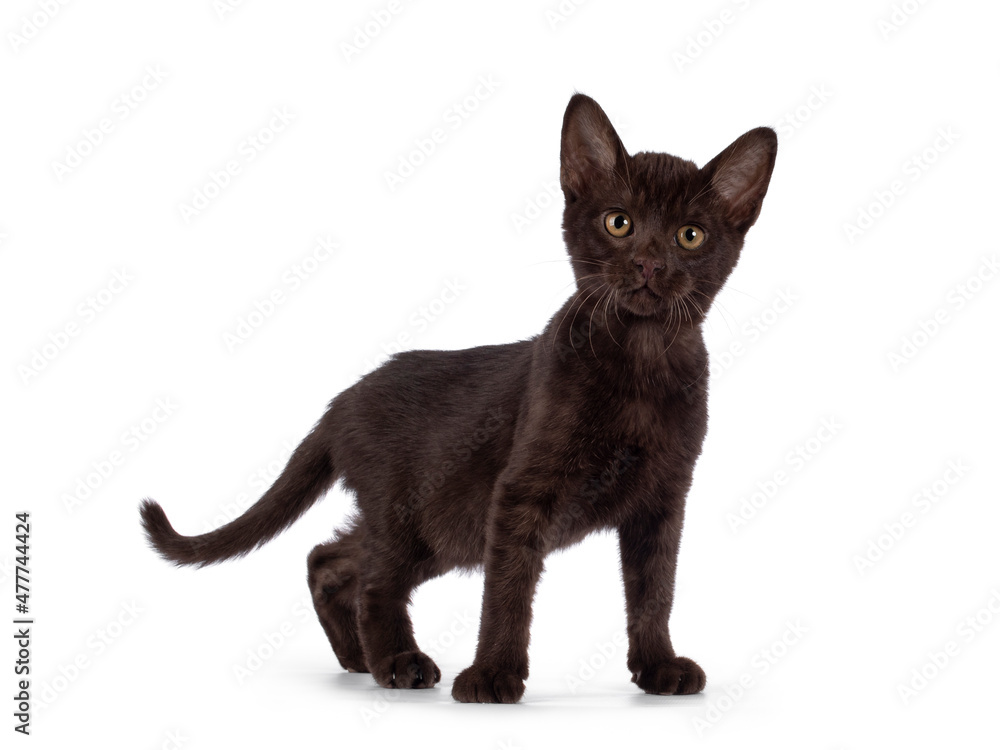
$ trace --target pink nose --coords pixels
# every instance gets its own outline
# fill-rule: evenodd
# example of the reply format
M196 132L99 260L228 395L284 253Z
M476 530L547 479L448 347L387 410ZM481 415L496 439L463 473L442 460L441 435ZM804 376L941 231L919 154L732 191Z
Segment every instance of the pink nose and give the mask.
M643 277L648 281L652 278L656 271L662 269L663 265L662 261L646 257L638 256L634 258L634 262L637 267L641 268Z

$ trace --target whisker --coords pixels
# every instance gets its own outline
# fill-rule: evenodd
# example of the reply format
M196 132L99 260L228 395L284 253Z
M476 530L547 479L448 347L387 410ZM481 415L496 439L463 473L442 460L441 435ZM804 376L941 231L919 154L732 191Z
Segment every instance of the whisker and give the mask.
M568 316L570 311L574 308L580 296L584 292L580 288L570 299L570 303L553 332L552 339L554 341L558 340L558 333L563 323Z
M553 259L539 260L531 263L525 264L530 267L546 263L566 263L569 259L564 257L565 258Z
M706 363L701 372L691 381L683 386L682 385L682 389L686 390L700 380L709 369L710 362L706 359Z
M570 345L575 352L576 348L573 344L572 336L575 325L575 321L579 311L593 295L593 294L603 288L603 285L595 288L580 304L577 308L576 313L575 313L569 329Z
M577 283L591 279L596 278L605 278L607 274L603 272L598 273L588 274L574 279L573 283Z
M596 273L583 276L570 282L563 286L560 290L561 291L571 286L578 286L582 282L590 279L599 278L604 278L606 274L600 273Z
M618 288L612 287L605 303L604 318L604 327L612 341L621 349L623 348L614 337L608 321L608 306L614 296L616 303L615 311L617 316L617 296L619 292Z
M736 323L736 318L726 307L721 301L716 301L716 304L731 336L735 337L736 335L730 322L730 318ZM700 306L694 299L690 299L690 303L695 306L704 320L708 322L711 327L711 320L708 316L707 311ZM696 290L691 290L700 294L708 299L710 304L712 302L711 298L707 295Z
M592 338L593 324L593 320L594 314L600 305L601 299L608 293L608 296L613 289L610 284L606 284L608 291L607 293L602 293L602 297L599 298L592 311L588 325L588 338L592 352L596 360L598 358L595 350L594 349Z
M696 288L689 291L693 293L698 294L705 298L708 304L706 307L713 305L719 308L723 315L723 319L731 336L735 336L730 319L734 322L738 324L738 320L720 299L721 295L714 298L699 289ZM708 310L704 309L701 314L707 319L707 314ZM752 298L758 302L757 298L744 292L740 292ZM730 316L727 319L726 315Z
M693 300L688 300L691 305L696 309L703 319L708 319L705 312L696 301L692 299Z
M661 354L657 358L664 356L671 347L679 334L681 326L678 323L673 337ZM668 309L669 320L672 324L676 301L676 300L671 300L671 305Z
M762 301L757 297L753 295L736 288L726 285L720 289L719 293L730 291L741 293L757 302L762 303ZM711 280L703 279L696 277L689 277L695 281L702 281L708 283L712 283Z

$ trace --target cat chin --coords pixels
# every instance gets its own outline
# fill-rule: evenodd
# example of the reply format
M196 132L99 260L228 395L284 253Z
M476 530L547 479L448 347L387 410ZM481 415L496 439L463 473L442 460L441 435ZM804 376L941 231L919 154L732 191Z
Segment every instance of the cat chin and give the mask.
M665 307L663 298L647 287L641 287L622 296L619 302L619 306L636 316L643 317L651 317L664 313Z

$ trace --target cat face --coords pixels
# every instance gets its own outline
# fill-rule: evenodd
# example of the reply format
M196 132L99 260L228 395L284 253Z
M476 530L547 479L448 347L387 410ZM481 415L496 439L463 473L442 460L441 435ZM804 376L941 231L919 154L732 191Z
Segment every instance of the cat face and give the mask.
M605 309L612 309L619 315L697 323L703 319L713 299L736 264L746 231L756 220L773 169L777 143L774 131L763 127L747 132L701 169L689 161L661 153L627 153L605 113L591 98L578 94L571 99L564 119L561 160L561 182L565 196L564 235L581 295Z

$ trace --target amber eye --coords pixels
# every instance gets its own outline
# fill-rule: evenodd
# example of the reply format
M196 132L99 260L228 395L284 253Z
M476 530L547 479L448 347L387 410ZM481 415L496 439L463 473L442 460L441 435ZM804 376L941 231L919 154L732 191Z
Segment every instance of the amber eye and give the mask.
M605 227L610 234L616 237L624 237L628 235L632 232L632 222L630 217L624 212L612 212L607 215L605 219Z
M699 227L695 225L685 225L678 230L676 234L676 240L681 247L688 250L692 250L696 249L702 245L705 239L705 232Z

